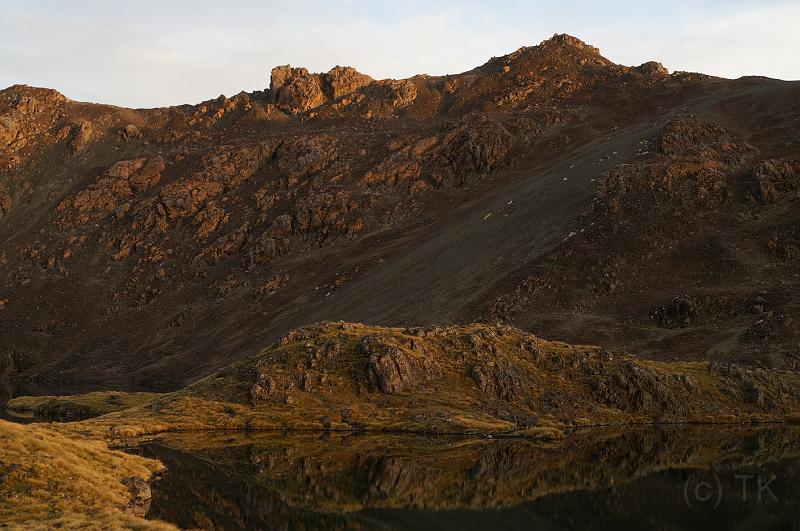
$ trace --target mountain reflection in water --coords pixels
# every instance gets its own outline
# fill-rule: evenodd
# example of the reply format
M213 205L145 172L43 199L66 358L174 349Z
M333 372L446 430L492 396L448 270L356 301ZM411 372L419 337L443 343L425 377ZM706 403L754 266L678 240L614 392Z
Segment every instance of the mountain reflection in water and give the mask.
M746 429L717 426L579 432L556 444L516 439L457 439L401 435L225 434L172 435L143 445L140 452L163 459L169 470L152 484L153 499L148 516L172 522L184 528L223 529L487 529L733 529L800 529L800 429L784 426Z

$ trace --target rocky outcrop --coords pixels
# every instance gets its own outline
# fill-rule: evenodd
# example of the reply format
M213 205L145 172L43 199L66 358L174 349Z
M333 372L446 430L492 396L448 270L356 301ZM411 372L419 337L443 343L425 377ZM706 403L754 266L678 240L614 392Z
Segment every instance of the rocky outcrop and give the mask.
M188 179L167 184L160 190L160 201L168 218L174 219L196 215L210 201L224 192L236 188L255 174L258 170L263 159L271 155L272 151L271 146L261 145L239 145L237 146L221 146L202 157L198 170Z
M493 170L505 159L514 143L514 137L500 121L484 114L476 113L447 125L439 135L420 138L398 149L364 175L362 179L366 185L388 185L395 187L411 183L409 190L413 191L427 188L426 180L422 179L423 175L437 187L452 186L459 187L469 182L474 175L483 175Z
M683 399L684 395L698 389L688 375L669 375L629 362L624 362L614 374L601 374L591 380L592 391L595 397L608 405L628 411L636 411L658 416L667 414L682 415L688 413L688 405Z
M18 128L17 123L12 118L4 116L0 116L0 146L11 144L17 136Z
M356 380L370 390L378 390L384 393L391 394L399 393L410 390L422 382L437 377L442 373L438 365L421 352L413 352L406 348L396 346L392 342L378 336L365 336L359 344L359 352L367 358L362 373L356 375Z
M800 256L800 224L794 226L790 226L778 232L768 241L767 246L768 251L773 255L785 261L791 261Z
M89 145L93 138L94 130L91 122L87 121L83 121L73 127L72 138L70 145L73 154L77 154L83 151Z
M513 143L514 137L498 120L484 115L469 116L453 126L452 130L445 134L443 140L445 156L455 172L458 180L460 175L474 173L485 173L493 169L507 154Z
M523 389L522 377L516 367L512 364L505 360L488 360L475 364L470 371L470 375L482 393L487 399L494 400L512 401L521 398L520 394Z
M77 194L74 198L62 202L58 210L68 216L75 212L75 223L85 223L91 220L100 219L114 212L121 216L131 208L130 201L136 195L141 194L159 182L162 173L165 168L165 162L162 157L157 156L150 159L142 158L118 161L99 177L96 182ZM61 219L61 224L65 226L70 223L69 216Z
M139 477L132 476L123 479L122 484L128 488L130 495L130 499L125 512L140 518L145 518L149 510L152 499L152 494L149 482Z
M668 304L657 307L651 311L650 317L657 326L663 328L685 328L698 318L699 312L699 303L695 298L686 295L673 298Z
M652 214L655 205L691 208L701 205L720 207L730 196L732 192L729 187L732 172L751 163L759 151L755 147L737 141L732 134L716 124L690 116L667 122L658 140L661 151L668 156L645 163L625 163L617 166L600 178L597 195L611 211L643 209Z
M550 38L544 41L538 46L546 48L553 48L566 47L589 52L593 54L600 54L599 48L589 45L580 39L567 34L555 34Z
M351 193L344 191L340 191L333 193L314 193L298 200L294 208L294 229L308 237L316 235L320 244L328 239L343 236L356 236L364 227L364 220L359 216L360 208L358 202L354 199Z
M796 197L800 189L800 162L795 160L779 159L771 159L758 162L752 172L754 183L754 194L757 199L766 203L774 203L789 198Z
M326 100L320 82L319 76L310 74L306 68L293 68L289 65L276 67L272 69L270 87L270 92L276 105L282 110L290 114L302 113L319 106Z
M638 72L647 76L658 77L668 77L669 73L668 69L658 62L654 61L650 61L642 64L633 69Z
M332 99L337 100L342 97L349 95L361 88L368 85L374 81L371 77L361 73L351 67L336 66L323 75L324 86Z
M721 126L693 115L690 115L671 120L665 125L659 139L659 150L666 155L676 156L686 154L688 150L733 142L733 136Z
M169 394L139 408L106 415L84 424L94 433L153 433L164 431L227 429L261 430L368 431L498 434L551 438L563 436L563 429L580 425L693 422L735 422L746 419L779 420L793 417L800 402L794 391L800 379L796 373L734 366L721 370L706 362L654 362L596 347L547 342L508 326L478 325L395 329L340 322L319 324L293 331L273 347L224 369L179 392Z
M355 103L364 112L366 117L378 116L410 105L417 98L417 88L412 80L395 80L391 79L376 81L351 67L336 66L326 73L318 74L309 73L306 68L293 68L289 65L274 67L271 74L270 94L277 107L287 113L293 115L307 112L317 108L330 101L333 109L340 109Z
M338 142L332 137L321 135L319 136L303 137L281 144L276 153L278 167L286 176L286 186L291 187L297 186L301 180L321 173L331 165L336 159Z
M417 90L412 80L383 80L374 83L373 88L374 93L380 98L385 101L393 108L401 108L409 105L417 98Z
M363 182L367 185L387 184L392 186L413 180L421 176L423 158L423 154L428 150L418 144L413 146L409 146L398 151L392 154L386 159L367 172L363 177Z
M161 178L162 172L166 169L165 160L160 156L156 156L147 160L141 168L127 177L132 187L135 194L140 194L148 190L159 183Z

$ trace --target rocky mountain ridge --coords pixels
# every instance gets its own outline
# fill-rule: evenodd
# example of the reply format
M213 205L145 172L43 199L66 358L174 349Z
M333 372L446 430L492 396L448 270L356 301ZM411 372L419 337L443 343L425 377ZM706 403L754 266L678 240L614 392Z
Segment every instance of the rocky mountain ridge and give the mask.
M56 91L16 85L0 92L0 364L6 377L53 383L168 391L261 348L292 328L328 318L392 325L506 320L542 336L634 348L654 357L739 361L791 368L798 352L791 273L797 255L798 125L797 84L763 79L722 80L698 74L670 73L656 62L634 67L618 66L575 37L559 35L458 75L377 81L345 66L320 75L288 66L275 67L266 90L166 109L128 109L70 101ZM676 262L689 273L672 275Z

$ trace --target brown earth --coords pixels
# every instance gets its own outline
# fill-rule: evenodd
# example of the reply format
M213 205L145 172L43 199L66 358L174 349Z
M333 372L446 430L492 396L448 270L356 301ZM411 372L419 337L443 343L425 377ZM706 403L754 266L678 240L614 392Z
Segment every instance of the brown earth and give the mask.
M0 92L0 376L55 385L81 385L170 391L261 349L297 326L336 319L394 326L505 321L541 337L633 350L648 358L734 362L795 370L799 354L798 293L800 244L800 83L761 78L723 79L666 70L655 62L636 67L618 66L578 39L563 35L490 61L472 71L444 77L418 76L405 80L374 80L346 67L318 75L289 66L274 68L268 90L166 109L128 109L72 101L52 90L17 85ZM387 392L401 390L379 357L361 384ZM487 394L514 391L513 377L501 387L478 366L473 375ZM404 358L395 363L400 375L427 374L432 368Z

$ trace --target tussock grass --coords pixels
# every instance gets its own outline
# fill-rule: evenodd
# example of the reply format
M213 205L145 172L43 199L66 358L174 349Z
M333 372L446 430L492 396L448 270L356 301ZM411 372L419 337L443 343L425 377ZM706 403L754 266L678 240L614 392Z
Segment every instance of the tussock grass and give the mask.
M149 480L154 473L162 470L162 465L157 461L110 450L105 442L73 436L67 437L45 427L30 425L26 426L0 421L0 523L26 528L113 529L172 529L164 523L147 521L132 514L128 509L132 492L122 483L123 479L133 477Z

